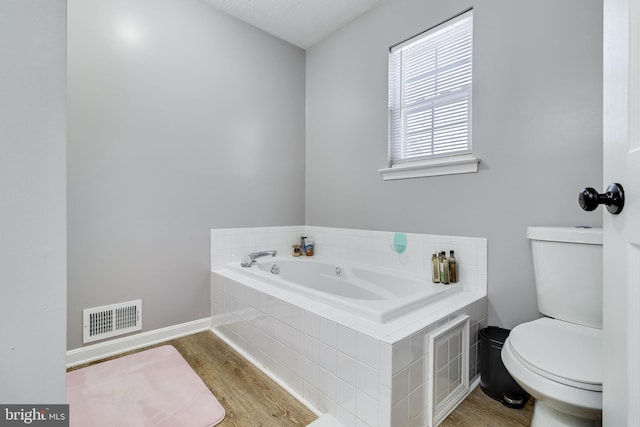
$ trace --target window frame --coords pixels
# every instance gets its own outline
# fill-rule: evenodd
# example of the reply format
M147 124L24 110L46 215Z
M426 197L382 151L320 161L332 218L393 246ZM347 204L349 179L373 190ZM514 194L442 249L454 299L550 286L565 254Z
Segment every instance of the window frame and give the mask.
M415 48L410 53L420 51L421 47L440 37L439 43L446 43L441 34L471 17L471 51L473 51L473 9L469 9L403 42L391 47L389 51L389 104L388 117L389 123L388 150L388 166L378 170L384 180L401 179L477 172L480 159L473 156L472 133L473 53L469 64L470 82L466 85L457 87L457 92L439 93L430 97L425 95L422 100L401 106L408 91L404 93L406 80L404 75L396 76L401 66L392 61L402 61L400 55L408 49ZM408 132L406 118L409 111L415 110L433 115L435 109L442 107L454 109L458 100L467 100L465 122L467 133L464 144L466 148L454 140L434 144L434 137L431 138L431 154L426 154L403 157L394 160L394 152L405 151L407 147L406 140ZM443 148L452 152L433 153L433 149ZM436 75L440 70L435 66L432 74ZM415 107L421 103L432 107ZM445 146L459 145L454 150ZM423 73L429 72L426 68Z

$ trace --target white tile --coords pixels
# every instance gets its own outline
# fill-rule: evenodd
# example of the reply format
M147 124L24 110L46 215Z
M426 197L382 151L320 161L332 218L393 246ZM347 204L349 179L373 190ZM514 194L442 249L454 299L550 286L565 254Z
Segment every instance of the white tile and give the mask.
M280 363L280 361L276 361L274 365L272 370L276 377L280 379L283 383L287 384L291 381L291 377L294 375L290 369L288 369L287 365Z
M274 245L272 245L272 241L270 238L270 233L264 230L259 230L254 233L254 239L256 247L261 248L270 248ZM273 250L271 249L264 249L267 250ZM280 255L280 253L277 254Z
M379 341L367 335L358 332L357 337L357 359L362 362L366 363L372 367L377 368L379 363Z
M319 381L318 388L320 392L324 394L333 399L337 398L336 397L337 378L334 374L321 368L320 367L319 374Z
M305 311L298 307L291 305L289 309L288 317L287 322L298 331L304 331L305 321Z
M337 324L330 320L321 317L320 322L320 341L334 348L336 347L337 337Z
M487 263L488 259L487 254L487 250L486 245L485 247L479 248L477 249L478 267L478 273L482 275L487 275Z
M304 392L304 382L303 378L294 374L295 375L292 375L290 379L289 386L297 393L301 396L303 396Z
M233 238L234 238L233 245L236 248L240 248L247 249L255 247L255 239L252 230L244 230L236 233Z
M304 359L303 363L304 365L303 379L305 380L305 383L308 383L317 389L319 382L319 368L316 364L311 362L307 359Z
M335 418L345 427L355 427L355 412L350 411L342 406L338 403L336 406L336 411Z
M346 382L338 378L336 383L337 389L337 394L336 401L338 402L351 412L355 414L356 394L356 389L353 385Z
M424 384L425 376L424 378L425 366L425 359L420 359L409 366L409 392L411 393Z
M378 401L374 398L363 392L356 391L356 417L362 420L370 426L377 426L378 409L377 407Z
M392 406L391 391L388 387L380 386L379 391L378 419L379 427L392 427L391 420L391 408Z
M292 371L295 375L302 377L304 375L305 363L305 358L301 355L290 351L289 362L288 366Z
M393 361L392 359L393 370L392 371L394 374L408 367L410 358L410 341L408 337L398 342L393 344Z
M424 356L424 347L425 335L423 329L410 337L410 356L409 363L413 363Z
M333 374L337 373L336 372L337 358L337 353L335 348L329 346L321 342L319 345L319 365L325 369Z
M338 378L342 379L351 385L355 387L356 383L357 361L354 359L339 352L337 354L337 364L336 371Z
M393 375L392 381L391 394L392 400L392 404L395 404L401 400L407 397L409 392L409 374L410 370L407 368Z
M378 377L378 371L363 363L359 362L357 364L356 385L357 391L362 391L377 399L378 395L378 388L379 384Z
M469 366L473 368L477 363L478 362L476 358L477 348L475 347L479 345L480 344L474 344L469 347Z
M337 350L349 356L353 357L357 357L357 335L356 331L348 327L339 324L337 327L337 340L336 344Z
M410 420L408 426L406 427L423 427L428 424L427 423L426 415L426 411L422 410L424 411L419 412L414 418Z
M304 356L310 360L315 363L319 363L319 341L305 334L304 339Z
M275 348L275 355L274 359L283 365L288 367L292 365L293 361L293 356L295 353L290 351L290 349L281 343L278 342Z
M469 345L472 346L477 342L479 338L478 331L478 324L477 322L470 324L469 333Z
M408 396L392 406L391 413L391 425L395 427L398 426L406 426L409 420L408 417Z
M287 340L287 344L289 345L291 349L300 354L304 354L304 340L305 336L304 333L294 328L290 327L288 330L289 336Z
M459 282L466 284L475 285L477 284L477 266L471 265L466 265L462 264L458 266L458 270Z
M425 403L424 391L424 387L420 387L414 391L409 395L408 406L408 415L410 420L416 417L419 413L423 411Z
M277 341L290 348L293 346L291 341L293 336L293 328L287 324L281 321L276 320L276 334L274 337Z
M480 300L475 304L477 304L478 312L478 320L482 319L487 317L488 307L487 301L487 297L485 296Z
M328 396L321 391L319 392L318 407L319 411L324 414L328 413L330 414L335 412L336 402Z
M305 381L304 384L304 391L303 395L304 399L312 405L312 406L317 407L318 405L318 392L317 388L313 387L312 385Z
M321 338L320 337L320 317L315 314L311 313L312 312L305 311L304 316L304 329L305 333L317 339Z
M392 368L392 345L387 343L380 342L379 347L380 352L379 355L379 380L380 384L388 388L391 388Z

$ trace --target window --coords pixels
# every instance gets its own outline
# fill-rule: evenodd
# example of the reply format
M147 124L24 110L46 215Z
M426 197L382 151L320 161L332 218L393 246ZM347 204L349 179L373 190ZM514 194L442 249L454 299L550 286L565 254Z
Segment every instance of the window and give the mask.
M472 156L472 104L473 16L470 10L404 42L391 48L389 59L389 168L379 169L385 180L458 173L476 172L478 160Z

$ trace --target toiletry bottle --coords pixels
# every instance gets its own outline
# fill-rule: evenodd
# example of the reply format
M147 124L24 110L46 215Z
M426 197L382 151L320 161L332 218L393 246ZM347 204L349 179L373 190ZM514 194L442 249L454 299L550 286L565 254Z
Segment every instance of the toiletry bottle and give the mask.
M314 243L312 239L310 238L306 238L305 241L305 248L306 256L313 256L314 252Z
M450 250L450 255L448 259L449 269L449 279L451 283L456 283L457 281L457 263L454 254L454 250Z
M439 279L440 283L443 283L444 278L443 269L443 252L438 252L438 263Z
M437 254L438 253L433 253L431 261L432 263L432 281L435 283L440 283L439 262Z
M446 257L446 254L443 250L441 253L441 258L442 260L440 266L441 264L441 273L440 282L444 284L449 284L449 268L448 261Z
M306 255L306 251L305 247L306 243L306 236L302 236L301 239L300 250L301 248L301 255Z

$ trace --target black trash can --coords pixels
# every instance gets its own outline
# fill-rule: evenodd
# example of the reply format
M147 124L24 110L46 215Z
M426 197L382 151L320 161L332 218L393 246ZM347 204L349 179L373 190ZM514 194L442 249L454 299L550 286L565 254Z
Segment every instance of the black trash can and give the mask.
M480 386L484 393L508 407L520 409L525 405L528 400L529 396L515 381L508 372L501 359L501 351L507 337L509 336L510 330L492 326L490 326L479 331L480 341L480 365L481 377Z

